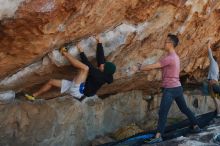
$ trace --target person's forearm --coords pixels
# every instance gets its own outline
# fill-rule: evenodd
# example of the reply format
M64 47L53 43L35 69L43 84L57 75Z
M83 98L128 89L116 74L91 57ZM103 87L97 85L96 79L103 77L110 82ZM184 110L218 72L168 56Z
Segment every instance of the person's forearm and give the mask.
M147 71L158 68L161 68L161 64L159 62L157 63L148 65L142 66L144 65L141 65L139 70L142 71Z
M208 48L208 53L209 57L212 57L212 52L211 48Z
M141 66L140 69L140 71L148 71L154 69L153 64L151 64L149 65Z

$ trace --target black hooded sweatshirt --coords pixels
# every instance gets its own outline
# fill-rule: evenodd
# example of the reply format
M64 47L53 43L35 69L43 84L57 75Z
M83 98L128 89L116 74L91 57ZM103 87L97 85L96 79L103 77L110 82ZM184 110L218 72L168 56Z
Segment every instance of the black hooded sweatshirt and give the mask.
M89 67L89 71L88 76L85 83L84 94L84 95L88 97L91 96L95 95L99 89L100 89L103 84L107 83L109 84L113 82L113 75L109 74L106 73L101 71L97 68L92 65L88 60L84 52L81 52L80 55L81 61ZM104 54L103 47L101 43L98 43L97 45L96 58L98 66L105 63L105 59Z

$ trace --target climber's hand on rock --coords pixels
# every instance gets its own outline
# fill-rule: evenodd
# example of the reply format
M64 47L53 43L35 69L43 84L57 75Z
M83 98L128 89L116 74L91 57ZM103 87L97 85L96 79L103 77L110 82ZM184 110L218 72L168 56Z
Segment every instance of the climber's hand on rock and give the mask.
M98 35L96 35L95 38L98 44L99 42L100 44L100 36Z
M208 44L208 48L211 48L211 41L209 39Z

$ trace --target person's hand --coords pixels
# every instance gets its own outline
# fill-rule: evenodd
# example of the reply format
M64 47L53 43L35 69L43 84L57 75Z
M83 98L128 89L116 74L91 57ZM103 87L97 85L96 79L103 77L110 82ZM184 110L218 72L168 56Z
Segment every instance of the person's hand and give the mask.
M82 47L81 47L79 43L76 45L76 46L78 50L80 53L85 51L83 49Z
M130 67L131 72L135 72L134 73L138 72L138 67L135 65L134 65Z
M98 44L99 42L100 44L100 36L98 35L96 35L95 38Z
M131 69L133 72L140 72L141 68L141 64L140 63L136 63L138 64L132 66Z
M142 64L141 63L137 63L137 67L139 72L141 71Z
M208 48L212 49L211 48L211 41L209 39L208 44Z

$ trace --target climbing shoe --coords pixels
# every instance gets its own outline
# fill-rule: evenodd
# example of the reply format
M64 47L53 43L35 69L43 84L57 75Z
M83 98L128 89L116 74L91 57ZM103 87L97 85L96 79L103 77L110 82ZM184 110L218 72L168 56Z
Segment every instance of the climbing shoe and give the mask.
M153 144L158 143L163 141L161 137L157 138L154 138L149 141L146 141L147 144Z
M60 47L60 53L63 54L63 53L68 51L66 47L62 47L61 49Z
M32 96L34 95L25 94L26 99L31 100L29 101L34 101L36 97Z

